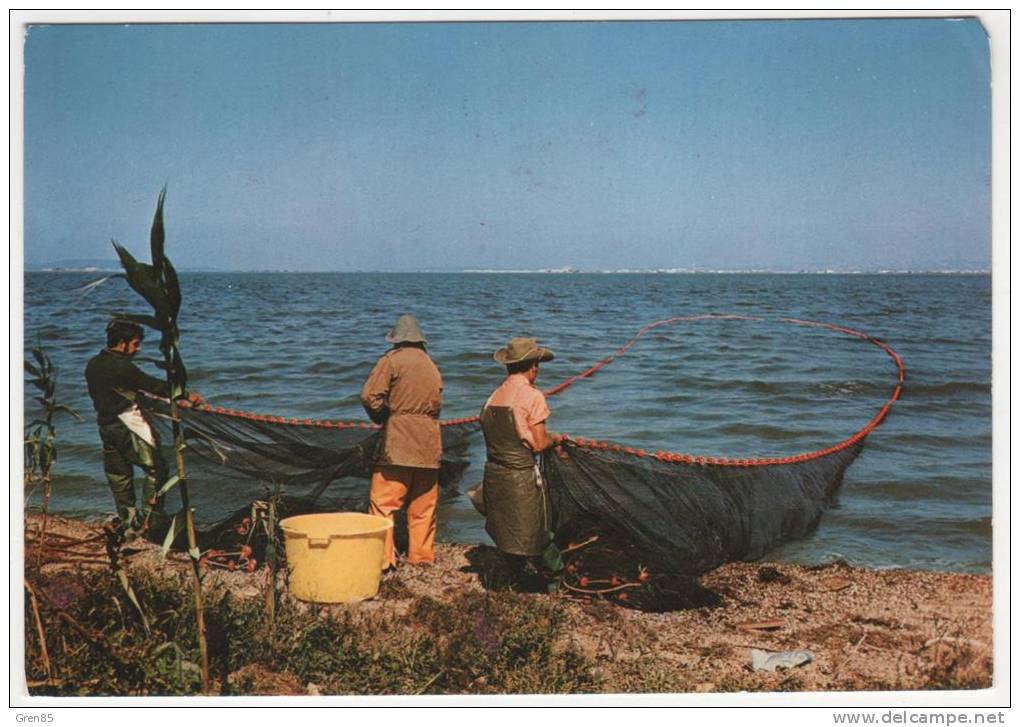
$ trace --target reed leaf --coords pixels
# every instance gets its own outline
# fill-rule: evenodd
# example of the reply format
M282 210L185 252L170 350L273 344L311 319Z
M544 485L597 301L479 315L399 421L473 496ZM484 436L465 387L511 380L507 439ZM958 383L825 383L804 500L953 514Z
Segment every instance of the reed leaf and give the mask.
M84 297L111 279L126 279L126 275L122 273L115 273L90 282L79 287L73 290L80 295L79 296Z
M169 491L175 485L180 481L180 477L178 475L174 475L167 480L156 494L157 498L161 497Z
M48 359L45 355L41 348L36 347L31 349L31 352L39 365L40 372L43 374L48 374L50 370L50 364Z
M60 404L58 404L53 407L53 412L63 412L68 414L80 421L84 419L83 418L80 413L76 410L68 406Z
M139 262L123 247L114 241L112 242L126 274L126 278L129 286L142 296L153 308L158 318L166 318L169 307L167 300L159 280L156 269L151 265Z
M169 258L163 257L160 269L161 269L164 285L164 290L166 294L172 316L175 320L179 312L182 300L178 277L176 271Z
M48 472L51 468L57 457L57 451L51 440L47 439L43 444L39 451L39 457L40 467L43 472Z
M134 591L128 579L127 573L122 569L118 569L117 573L120 583L126 594L136 609L141 619L146 634L150 634L150 628L148 620Z
M172 546L178 535L184 530L185 524L183 520L179 520L178 516L182 514L183 510L174 515L161 547L161 554L164 559Z
M165 234L163 216L163 210L167 189L164 185L159 194L150 234L151 257L153 266L157 269L161 268L165 258L164 249Z
M170 325L162 331L162 335L159 346L161 352L168 359L173 357L175 349L180 347L180 334L175 321L172 321Z
M170 353L170 367L168 370L168 375L173 385L183 390L178 394L174 394L174 399L182 395L187 386L187 372L182 357L175 346Z

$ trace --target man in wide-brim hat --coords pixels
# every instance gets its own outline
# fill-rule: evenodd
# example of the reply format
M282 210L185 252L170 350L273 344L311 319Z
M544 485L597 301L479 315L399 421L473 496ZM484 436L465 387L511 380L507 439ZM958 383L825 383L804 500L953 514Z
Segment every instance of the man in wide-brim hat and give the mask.
M438 476L442 453L439 417L442 401L443 381L439 370L426 352L426 340L416 319L410 315L402 315L385 338L394 346L378 360L362 389L361 401L372 422L384 425L376 455L370 493L370 513L389 518L406 503L409 539L408 562L414 564L433 563L437 522ZM396 567L396 558L391 528L385 543L383 571Z
M554 360L554 352L538 344L536 338L515 338L494 353L494 359L507 367L507 377L488 399L480 415L487 453L482 491L487 531L499 549L510 558L519 570L530 560L553 588L562 567L562 559L551 538L552 516L550 501L538 464L538 455L555 443L546 426L550 413L544 394L534 386L542 362Z

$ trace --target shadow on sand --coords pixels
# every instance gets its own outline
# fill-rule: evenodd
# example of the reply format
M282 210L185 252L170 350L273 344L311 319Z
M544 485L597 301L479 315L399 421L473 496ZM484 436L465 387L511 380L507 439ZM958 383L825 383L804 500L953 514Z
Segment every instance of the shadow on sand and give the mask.
M464 554L470 565L460 568L461 572L477 574L479 581L487 591L512 591L526 593L546 593L546 581L537 572L527 569L522 572L517 570L506 556L495 547L481 544L473 547Z

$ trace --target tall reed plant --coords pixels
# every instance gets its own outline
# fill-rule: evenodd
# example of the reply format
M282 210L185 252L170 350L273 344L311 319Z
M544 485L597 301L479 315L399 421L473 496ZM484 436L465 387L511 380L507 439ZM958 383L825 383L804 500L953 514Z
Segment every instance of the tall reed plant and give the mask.
M150 234L151 264L140 262L114 240L113 244L124 270L123 278L152 308L152 315L117 313L118 317L152 328L160 333L159 349L163 357L161 368L165 369L170 397L170 412L176 471L160 488L158 496L162 496L175 486L180 490L182 509L171 522L167 538L172 542L179 531L179 524L182 520L186 531L194 597L203 692L209 691L209 663L198 546L193 512L190 502L184 453L186 448L181 421L178 401L187 392L187 373L180 350L181 341L178 320L182 299L177 272L164 251L165 235L163 212L167 190L164 186L159 195Z

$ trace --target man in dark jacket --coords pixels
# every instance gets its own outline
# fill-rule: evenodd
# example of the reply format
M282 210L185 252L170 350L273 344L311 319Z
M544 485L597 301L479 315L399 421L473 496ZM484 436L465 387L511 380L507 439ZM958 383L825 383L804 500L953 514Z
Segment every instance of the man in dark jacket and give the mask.
M443 384L440 372L425 350L426 340L414 316L402 315L386 338L394 346L378 360L362 389L361 401L372 422L384 425L372 478L370 494L370 513L389 518L406 503L409 535L408 562L414 564L433 563L437 522L438 474L443 451L438 419L441 409ZM390 528L385 545L383 571L396 566L392 532Z
M103 446L104 469L114 498L117 514L123 524L134 531L143 529L154 511L162 514L162 499L155 495L168 478L167 467L160 453L157 433L135 401L138 391L162 397L168 397L167 381L148 375L135 366L132 360L145 336L142 327L130 321L115 318L107 325L107 347L87 363L85 374L88 390L96 411L100 436ZM144 476L142 507L137 507L133 478L135 465L140 468ZM194 393L188 395L193 403L201 402L201 397Z

